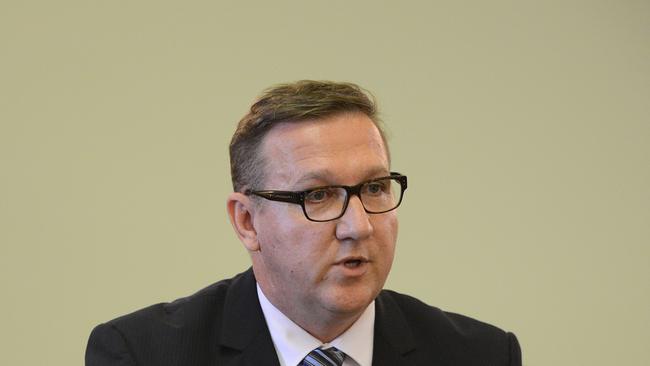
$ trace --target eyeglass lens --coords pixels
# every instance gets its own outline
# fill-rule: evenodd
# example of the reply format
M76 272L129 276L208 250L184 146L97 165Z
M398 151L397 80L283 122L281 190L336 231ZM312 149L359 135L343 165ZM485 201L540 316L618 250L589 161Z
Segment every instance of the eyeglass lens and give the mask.
M347 193L346 189L339 187L327 187L325 188L313 190L306 194L304 201L305 212L309 219L323 221L334 219L342 215L346 205L347 197ZM389 178L385 178L365 183L360 189L360 199L366 211L370 213L379 213L389 211L395 208L399 202L401 191L401 185L395 179Z

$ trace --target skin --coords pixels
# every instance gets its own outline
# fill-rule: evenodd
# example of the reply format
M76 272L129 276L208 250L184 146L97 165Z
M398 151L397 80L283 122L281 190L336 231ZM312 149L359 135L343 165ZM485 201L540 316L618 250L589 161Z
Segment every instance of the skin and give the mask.
M392 265L398 229L396 210L383 214L367 214L357 196L353 196L345 213L341 218L328 222L313 222L306 219L299 205L265 200L254 202L248 196L235 192L228 197L227 208L234 229L250 254L256 279L267 298L290 319L321 341L328 342L340 335L354 323L382 289ZM346 113L323 119L281 124L273 128L263 140L261 151L267 162L265 185L260 189L289 190L303 190L324 185L354 185L369 179L389 175L389 162L383 142L378 130L368 117L360 113ZM347 259L362 259L361 265L352 269L342 263Z

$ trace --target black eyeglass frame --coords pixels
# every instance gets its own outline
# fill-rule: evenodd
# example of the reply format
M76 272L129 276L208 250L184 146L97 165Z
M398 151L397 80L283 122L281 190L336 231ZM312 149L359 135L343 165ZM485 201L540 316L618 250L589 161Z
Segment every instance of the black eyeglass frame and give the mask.
M302 191L255 190L248 189L243 193L246 195L255 195L273 201L292 203L300 205L306 218L311 221L318 222L323 222L332 221L338 219L344 215L348 207L351 196L356 195L360 200L365 211L370 214L379 214L388 212L393 210L400 206L405 192L407 188L407 176L401 174L396 172L390 172L391 175L372 179L362 182L354 186L336 185L322 186ZM305 197L310 193L314 191L328 188L343 188L346 192L346 198L340 215L331 219L323 220L318 220L310 218L305 207ZM367 184L376 181L385 179L392 179L397 181L400 185L401 189L399 199L395 207L388 210L380 211L369 211L365 206L361 197L361 187Z

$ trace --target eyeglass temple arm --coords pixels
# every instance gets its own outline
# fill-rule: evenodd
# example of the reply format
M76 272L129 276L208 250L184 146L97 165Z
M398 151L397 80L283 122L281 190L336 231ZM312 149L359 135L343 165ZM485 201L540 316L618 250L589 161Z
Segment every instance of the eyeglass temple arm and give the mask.
M247 190L244 194L250 194L259 196L270 200L283 202L294 203L301 203L301 196L299 193L287 191L255 191Z

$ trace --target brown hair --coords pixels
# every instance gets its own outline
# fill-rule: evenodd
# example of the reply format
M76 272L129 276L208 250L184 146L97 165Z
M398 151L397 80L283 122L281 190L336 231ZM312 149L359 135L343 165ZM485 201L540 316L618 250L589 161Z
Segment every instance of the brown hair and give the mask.
M382 137L388 155L388 150L385 135L377 115L377 110L374 98L370 93L355 84L326 81L301 80L293 83L276 85L268 89L254 102L249 111L240 121L230 143L230 153L231 175L234 191L241 191L248 188L255 188L264 181L264 158L258 153L264 137L274 126L284 122L298 122L302 121L327 118L339 113L352 112L361 112L370 118L378 129Z

